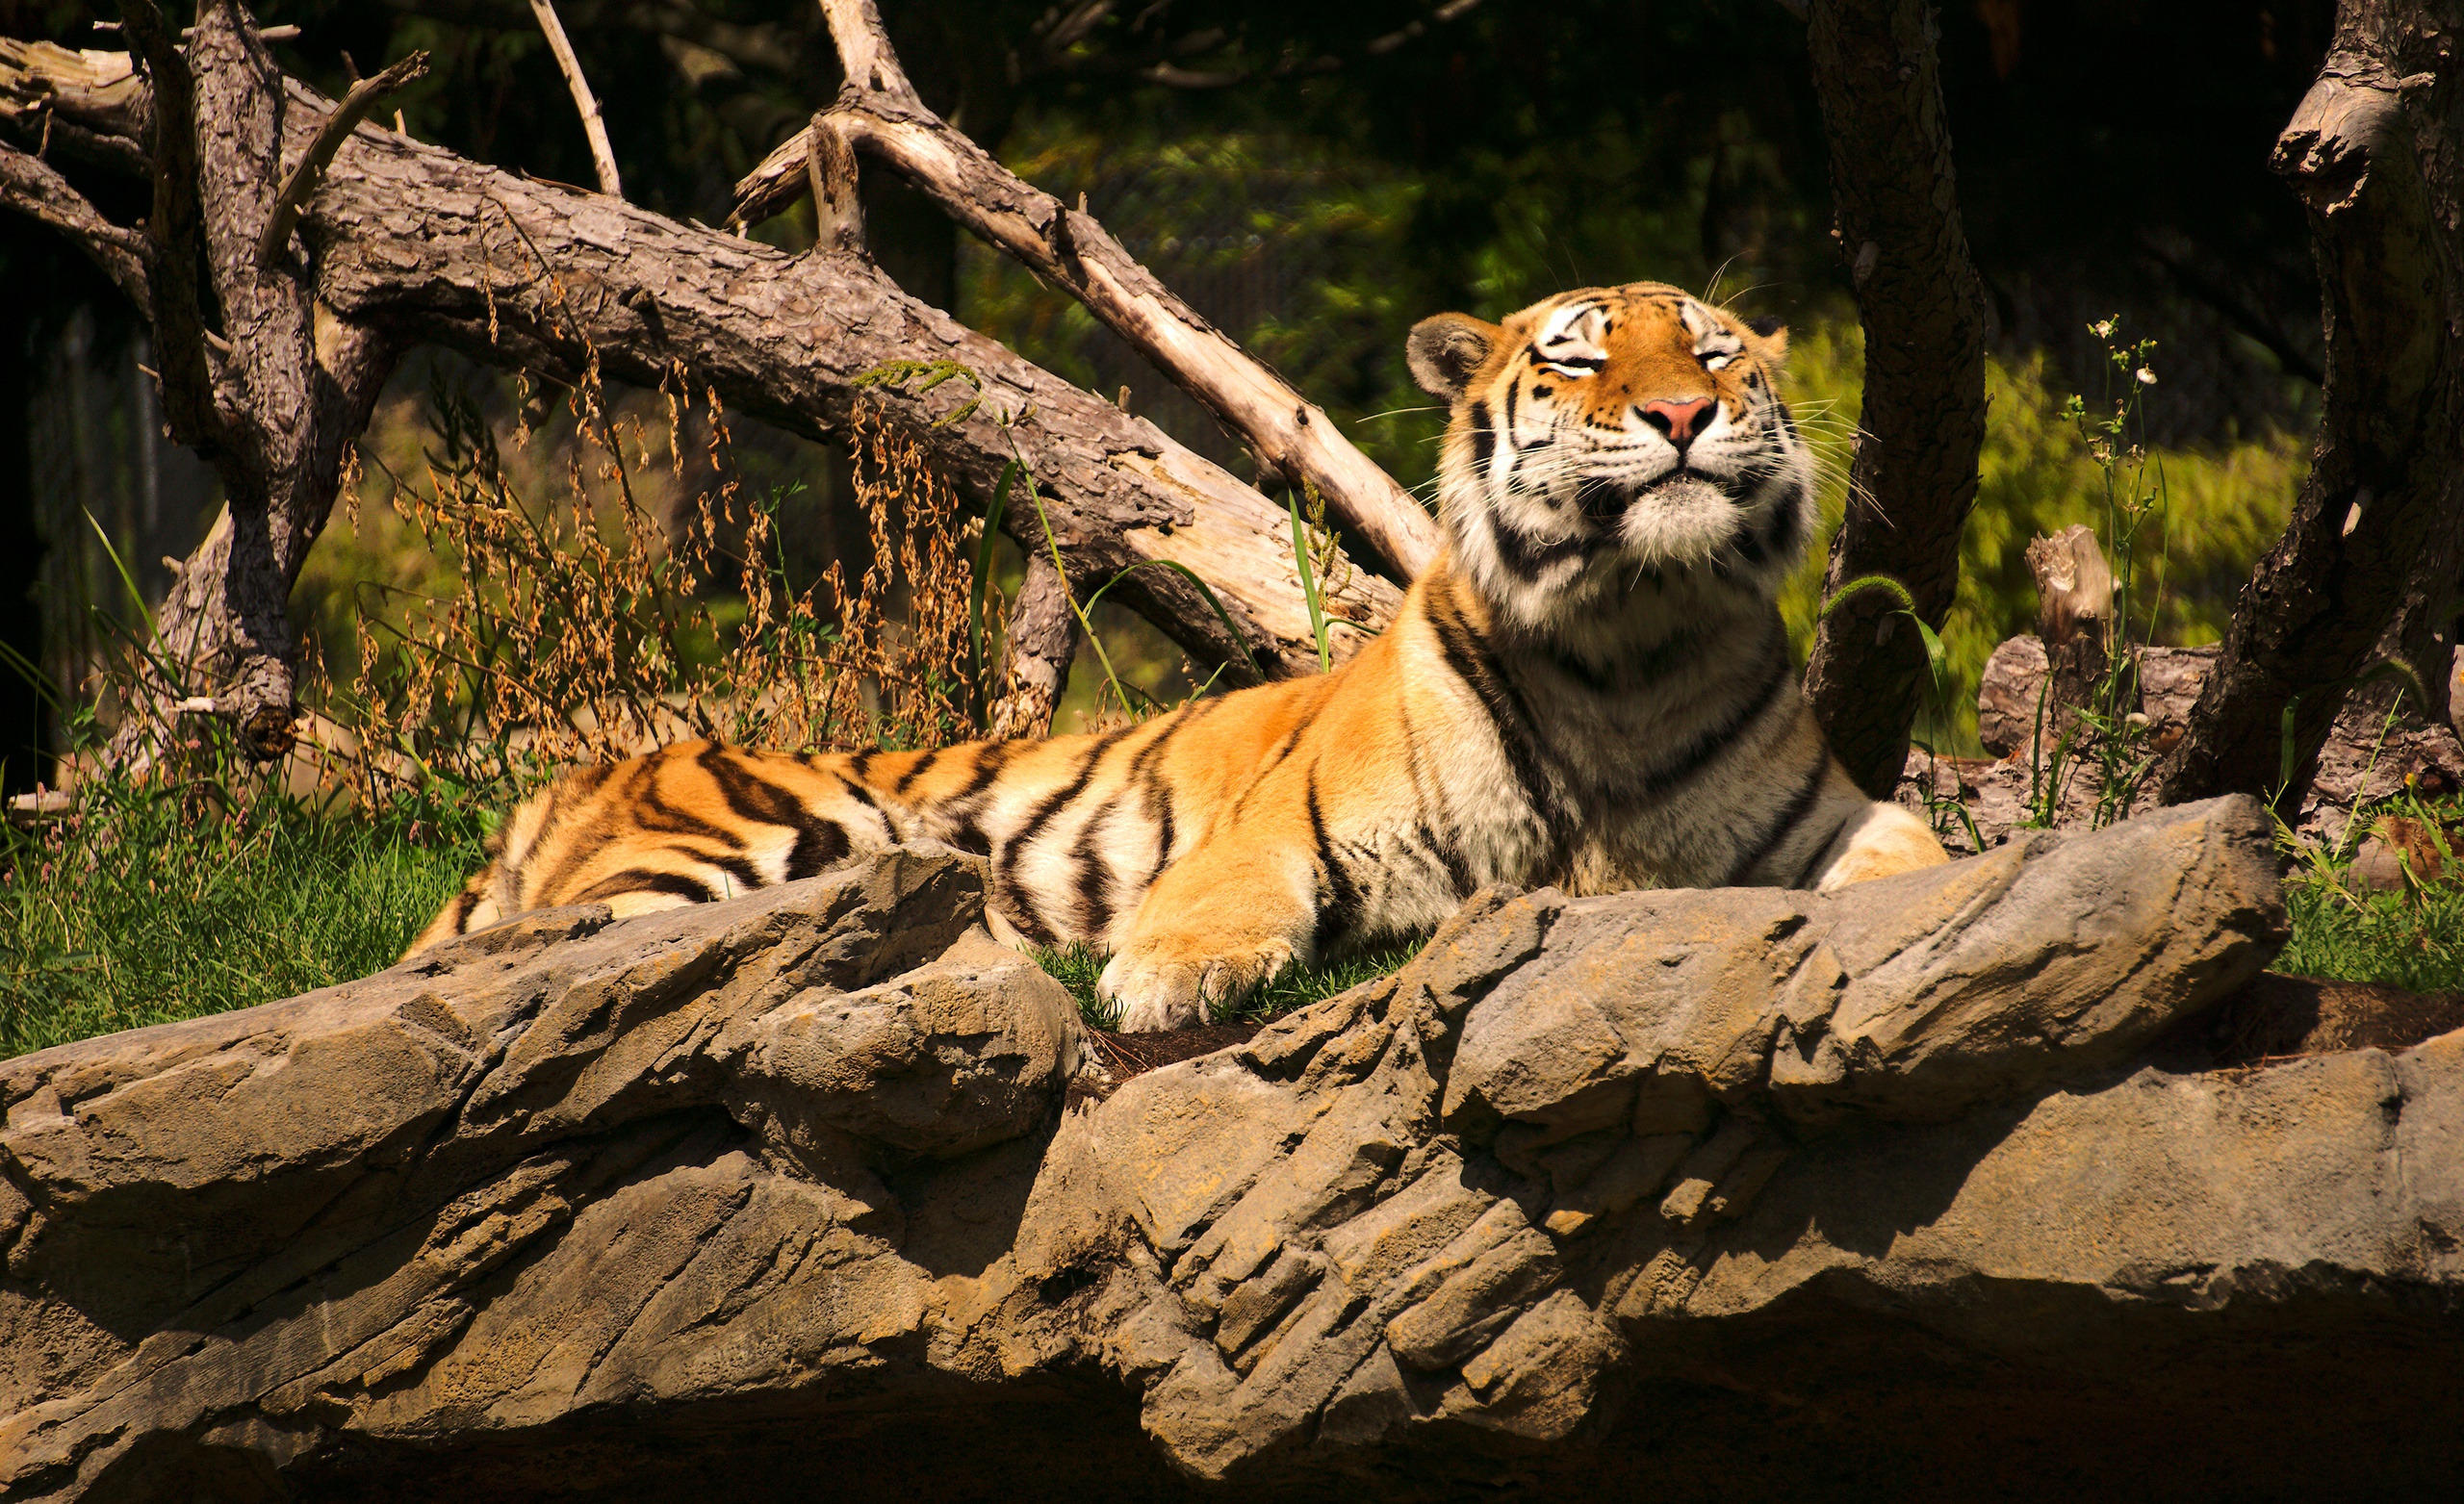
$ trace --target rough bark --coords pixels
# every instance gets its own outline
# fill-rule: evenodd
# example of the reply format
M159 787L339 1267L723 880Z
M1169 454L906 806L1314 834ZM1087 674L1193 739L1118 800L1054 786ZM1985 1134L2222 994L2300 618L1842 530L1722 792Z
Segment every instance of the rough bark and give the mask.
M737 187L737 223L762 218L808 188L815 140L834 137L871 153L926 193L966 228L1080 301L1247 443L1262 464L1321 492L1330 508L1398 579L1408 580L1435 554L1441 535L1426 512L1279 376L1192 310L1124 250L1097 221L1026 184L924 106L904 74L871 0L823 0L848 80L834 110L779 147Z
M202 692L255 756L272 758L290 748L295 717L295 647L286 611L291 586L332 508L347 446L358 437L394 361L395 345L386 336L320 305L312 268L285 260L261 266L260 249L283 201L284 147L314 123L289 118L280 75L239 6L220 2L203 10L183 54L149 3L128 7L129 32L146 64L156 107L149 278L156 350L162 365L166 414L176 436L212 460L225 487L226 510L163 603L155 626L171 681L155 685L156 698L128 705L111 750L119 762L141 765L166 739L171 706ZM221 328L207 323L207 293Z
M1316 672L1317 653L1279 507L1144 421L1045 372L904 293L860 255L791 255L592 195L496 171L372 126L353 132L301 213L304 261L263 275L218 251L240 362L224 401L281 453L239 470L234 498L281 491L265 512L236 507L227 539L210 541L186 570L165 620L211 650L255 650L268 705L289 674L269 625L329 505L343 444L357 434L389 348L434 341L499 367L527 367L567 380L594 363L608 375L651 386L680 372L732 406L808 436L846 431L860 402L913 434L945 475L986 497L1014 460L1036 485L1015 489L1002 524L1031 556L1058 543L1073 578L1101 582L1134 570L1113 594L1234 684L1249 681L1252 657L1270 676ZM304 152L333 102L274 76L244 28L216 23L240 40L212 53L212 170L220 172L214 241L227 251L260 228L280 163L270 148L277 127L291 154ZM151 103L116 78L87 99L81 78L49 75L35 48L0 52L0 90L21 109L36 96L103 138L151 119ZM1400 593L1358 569L1329 606L1337 651L1349 651L1390 618ZM1178 562L1208 581L1231 621L1228 626L1188 581L1157 561ZM233 599L276 601L272 614L233 612Z
M1813 79L1825 120L1839 247L1852 276L1864 334L1865 379L1845 517L1833 541L1825 580L1826 595L1865 574L1889 574L1909 590L1918 615L1938 630L1956 596L1960 536L1974 497L1984 428L1984 299L1958 214L1932 7L1924 0L1813 0L1807 27ZM1833 744L1858 782L1877 797L1887 797L1902 768L1928 668L1921 644L1883 593L1868 590L1822 620L1808 665L1805 689Z
M1730 1436L1760 1433L1757 1397L1818 1415L1883 1386L2057 1392L2120 1367L2135 1400L2204 1393L2207 1375L2318 1325L2370 1354L2454 1339L2464 1050L2348 1057L2290 1074L2176 1078L2137 1068L2170 1032L2234 994L2280 944L2284 915L2264 811L2234 798L1821 896L1766 889L1476 898L1405 970L1270 1024L1242 1045L1122 1081L1107 1075L1061 985L979 930L985 868L946 851L904 851L741 900L615 923L597 905L530 913L368 980L266 1007L68 1045L0 1066L0 1471L13 1498L706 1499L712 1471L783 1439L750 1497L779 1498L842 1467L849 1431L938 1414L952 1441L831 1489L859 1497L1156 1497L1154 1450L1186 1475L1296 1496L1634 1498L1638 1472L1598 1466L1606 1436L1656 1421L1655 1381L1717 1385ZM1033 1479L979 1434L1040 1396L1040 1423L1070 1440ZM1906 1405L1884 1437L1955 1433L1935 1405ZM1813 1312L1829 1342L1754 1340ZM2406 1419L2448 1402L2441 1386L2414 1384Z
M994 738L1040 738L1050 734L1056 707L1081 638L1066 581L1045 553L1031 553L1007 625L1002 668L997 680L1007 688L991 708L987 731Z
M2183 744L2162 773L2163 798L2173 803L2229 789L2273 795L2281 782L2279 726L2292 705L2296 754L2279 802L2297 808L2349 686L2380 658L2401 653L2422 676L2434 720L2446 686L2429 687L2453 604L2464 524L2464 4L2454 0L2345 0L2320 76L2277 141L2272 164L2307 206L2322 287L2326 356L2321 428L2310 472L2285 531L2245 588Z

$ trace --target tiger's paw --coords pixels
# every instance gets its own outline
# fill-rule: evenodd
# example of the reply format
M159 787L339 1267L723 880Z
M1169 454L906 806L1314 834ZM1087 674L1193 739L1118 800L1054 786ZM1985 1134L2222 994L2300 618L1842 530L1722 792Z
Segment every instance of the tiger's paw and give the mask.
M1159 1032L1205 1024L1209 1008L1237 1004L1296 958L1292 943L1278 936L1227 953L1169 937L1133 938L1107 965L1098 982L1098 996L1117 1008L1120 1032Z

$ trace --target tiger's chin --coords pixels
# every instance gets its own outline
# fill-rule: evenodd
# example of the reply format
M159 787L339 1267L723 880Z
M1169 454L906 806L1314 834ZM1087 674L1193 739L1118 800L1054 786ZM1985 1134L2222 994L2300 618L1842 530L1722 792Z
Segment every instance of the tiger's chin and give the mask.
M1737 535L1742 510L1731 494L1709 480L1682 473L1642 490L1619 518L1615 535L1628 567L1661 573L1708 571Z

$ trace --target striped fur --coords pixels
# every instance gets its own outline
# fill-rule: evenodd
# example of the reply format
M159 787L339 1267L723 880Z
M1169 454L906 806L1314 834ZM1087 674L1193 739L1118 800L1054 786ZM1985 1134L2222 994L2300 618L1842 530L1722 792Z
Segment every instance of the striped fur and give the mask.
M996 915L1028 941L1087 940L1115 953L1100 983L1133 1030L1197 1022L1205 1001L1241 997L1285 964L1426 930L1484 883L1558 884L1576 892L1732 884L1831 886L1946 859L1921 821L1863 797L1831 754L1804 701L1773 596L1812 532L1812 464L1773 387L1785 336L1758 332L1672 288L1640 284L1560 294L1495 325L1449 314L1412 331L1414 374L1453 406L1441 472L1449 550L1415 582L1392 626L1331 676L1249 688L1116 732L915 752L790 756L691 744L569 775L508 820L498 855L413 946L413 951L529 907L605 901L621 915L704 901L825 870L853 853L921 835L988 855Z

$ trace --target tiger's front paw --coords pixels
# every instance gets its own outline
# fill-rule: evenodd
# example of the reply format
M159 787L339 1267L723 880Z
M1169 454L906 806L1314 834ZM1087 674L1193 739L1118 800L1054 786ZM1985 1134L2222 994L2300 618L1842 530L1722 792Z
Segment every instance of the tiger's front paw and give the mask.
M1157 1032L1204 1024L1209 1007L1236 1005L1296 958L1293 945L1281 936L1242 946L1229 952L1168 936L1135 937L1108 963L1098 982L1098 995L1118 1008L1118 1029L1123 1032Z

